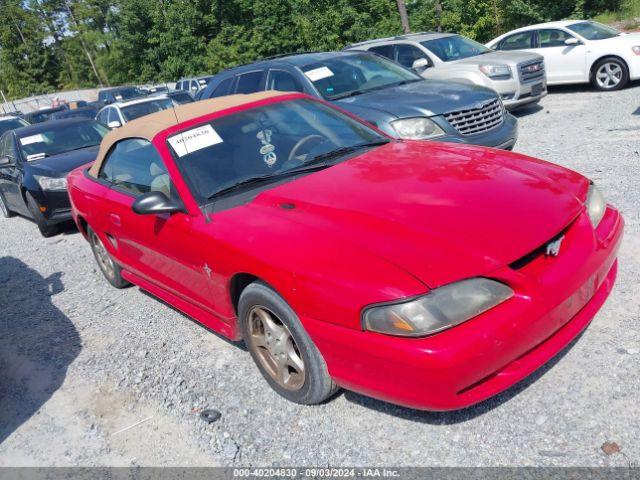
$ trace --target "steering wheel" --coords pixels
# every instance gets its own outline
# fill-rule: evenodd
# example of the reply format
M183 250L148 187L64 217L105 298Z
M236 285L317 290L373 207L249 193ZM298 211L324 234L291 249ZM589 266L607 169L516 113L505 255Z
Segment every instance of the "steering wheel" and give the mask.
M314 140L318 141L324 141L327 139L321 135L315 134L311 134L299 140L290 151L287 162L292 162L297 155L299 150L307 143Z

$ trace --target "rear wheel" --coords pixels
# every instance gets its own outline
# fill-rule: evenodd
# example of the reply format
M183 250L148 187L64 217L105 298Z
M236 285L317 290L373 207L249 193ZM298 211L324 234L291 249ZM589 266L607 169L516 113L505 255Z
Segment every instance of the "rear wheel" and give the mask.
M37 226L40 232L43 237L50 237L55 235L59 233L59 228L57 225L53 225L49 224L40 209L40 207L36 201L28 191L26 194L27 206L31 215Z
M10 218L14 216L14 213L10 211L2 193L0 193L0 215L4 218Z
M597 62L593 69L592 80L594 87L602 91L614 91L622 88L629 82L629 72L627 66L624 61L614 57L608 57Z
M338 388L329 375L324 359L305 331L293 310L276 292L262 282L253 282L242 292L239 304L239 317L244 340L261 373L273 389L284 398L297 403L310 405L320 403L332 395Z
M87 226L87 232L90 245L97 263L104 276L111 285L119 289L124 288L130 285L121 275L122 269L113 259L106 249L103 243L94 230Z

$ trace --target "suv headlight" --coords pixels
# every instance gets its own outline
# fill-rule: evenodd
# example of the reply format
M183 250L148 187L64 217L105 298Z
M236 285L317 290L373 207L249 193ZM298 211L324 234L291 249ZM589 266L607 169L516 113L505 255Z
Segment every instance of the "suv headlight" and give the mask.
M595 184L591 183L590 185L585 203L589 217L594 228L598 226L604 215L606 208L606 202L603 196Z
M367 308L363 313L363 327L367 330L390 335L412 337L423 336L444 330L464 322L496 306L510 298L514 295L513 290L505 284L485 278L478 277L457 282L435 289L421 297L405 302L393 304L384 304Z
M35 178L43 190L54 191L62 191L67 189L67 181L66 177L60 177L58 178L42 176L35 176Z
M482 73L488 77L494 79L508 79L512 77L512 72L510 67L505 65L481 64L483 65L479 65L479 68Z
M417 117L413 118L409 118L401 119L389 122L400 138L405 139L418 140L435 138L444 135L444 131L434 122L428 118L424 117Z

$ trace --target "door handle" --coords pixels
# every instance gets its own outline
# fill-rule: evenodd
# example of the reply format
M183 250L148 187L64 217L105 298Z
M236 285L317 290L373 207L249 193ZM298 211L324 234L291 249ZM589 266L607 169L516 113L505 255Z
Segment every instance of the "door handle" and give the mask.
M121 225L121 220L120 216L112 213L109 218L110 218L111 222L114 226L120 227Z

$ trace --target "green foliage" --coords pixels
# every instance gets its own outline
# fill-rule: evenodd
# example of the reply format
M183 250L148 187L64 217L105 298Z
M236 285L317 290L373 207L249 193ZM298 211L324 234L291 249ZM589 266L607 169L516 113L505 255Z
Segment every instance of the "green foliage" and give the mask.
M171 81L183 76L210 73L267 56L291 52L342 49L347 43L402 33L396 0L0 0L0 87L9 98L68 88L148 82ZM528 24L556 19L591 17L604 12L620 12L623 7L633 11L640 0L405 0L413 31L438 29L460 33L484 42L507 30Z

